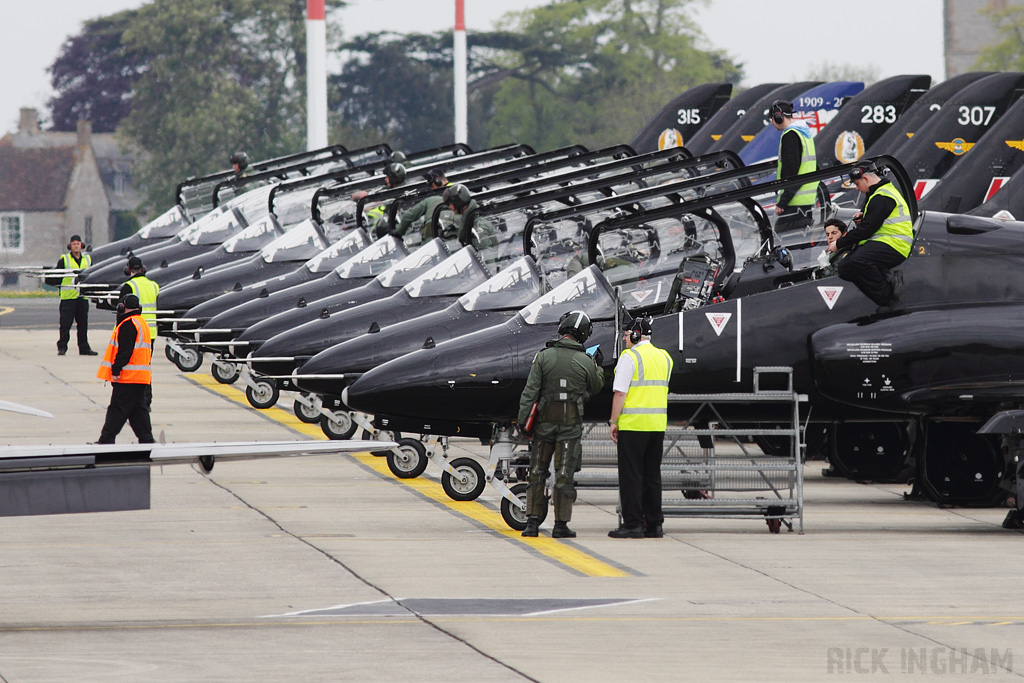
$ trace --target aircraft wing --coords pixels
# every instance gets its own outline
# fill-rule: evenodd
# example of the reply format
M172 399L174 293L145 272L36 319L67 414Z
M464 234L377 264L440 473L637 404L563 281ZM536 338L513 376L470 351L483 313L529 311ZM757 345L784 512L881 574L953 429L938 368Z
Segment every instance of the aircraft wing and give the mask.
M149 468L156 465L197 464L208 473L216 461L244 460L386 450L397 445L392 442L372 441L273 441L269 442L211 442L207 443L15 446L0 447L0 516L14 516L150 509L150 483Z

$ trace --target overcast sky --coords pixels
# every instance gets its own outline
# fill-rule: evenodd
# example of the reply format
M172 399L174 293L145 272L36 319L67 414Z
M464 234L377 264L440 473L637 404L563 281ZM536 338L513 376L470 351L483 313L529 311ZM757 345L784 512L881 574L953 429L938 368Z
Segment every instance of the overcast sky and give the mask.
M931 74L934 83L943 80L942 0L862 0L857 3L791 5L754 0L711 0L705 8L696 2L697 15L711 47L722 49L745 67L744 85L802 79L820 63L874 65L880 78L903 73ZM19 107L33 106L44 112L52 93L46 68L54 61L64 40L80 31L83 21L145 4L144 0L49 0L38 4L21 0L4 0L0 16L0 63L4 72L0 85L0 134L17 129ZM455 0L353 0L341 14L345 36L380 30L433 32L453 25ZM465 0L468 31L489 29L507 11L548 4L548 0ZM802 41L802 34L789 29L796 10L815 28L806 32L808 39ZM905 27L906 31L880 30L880 26Z

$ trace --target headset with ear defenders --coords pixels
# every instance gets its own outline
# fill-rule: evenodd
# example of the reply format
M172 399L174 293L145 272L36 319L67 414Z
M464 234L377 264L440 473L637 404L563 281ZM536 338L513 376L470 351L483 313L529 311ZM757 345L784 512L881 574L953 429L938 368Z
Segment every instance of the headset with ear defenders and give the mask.
M639 343L645 334L649 336L651 333L651 317L636 317L631 323L629 340L633 344Z
M785 114L792 114L792 109L790 105L787 112L782 111L784 108L782 100L777 100L772 103L770 108L771 120L776 124L781 125L785 119Z
M123 272L126 277L130 277L132 275L130 267L126 265L123 270ZM145 275L147 271L146 267L143 265L139 274Z

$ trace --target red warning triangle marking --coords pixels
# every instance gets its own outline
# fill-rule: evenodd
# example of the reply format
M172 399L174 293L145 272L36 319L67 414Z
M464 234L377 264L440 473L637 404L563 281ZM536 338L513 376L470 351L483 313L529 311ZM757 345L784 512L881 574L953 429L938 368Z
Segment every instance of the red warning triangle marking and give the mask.
M832 310L843 289L843 286L818 286L818 290L829 309Z
M719 337L732 316L732 313L724 312L719 313L704 313L715 331L717 336Z

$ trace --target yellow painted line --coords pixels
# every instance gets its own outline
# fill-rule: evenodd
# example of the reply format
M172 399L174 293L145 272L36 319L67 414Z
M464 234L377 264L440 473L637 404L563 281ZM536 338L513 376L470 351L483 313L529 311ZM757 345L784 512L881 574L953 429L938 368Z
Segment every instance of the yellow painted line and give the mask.
M13 312L15 309L11 307L0 307L0 316Z
M538 552L587 576L598 577L627 577L629 573L606 563L572 546L548 537L524 538L517 532L508 527L499 513L475 501L460 502L452 501L433 481L420 478L396 480L404 485L464 516L469 518L506 537L525 544ZM225 397L232 401L251 408L243 392L232 385L218 383L211 375L197 373L185 374L186 379ZM304 423L291 412L275 407L260 412L270 418L315 439L323 440L327 438L318 426ZM384 459L368 454L351 454L356 460L389 479L395 480Z

